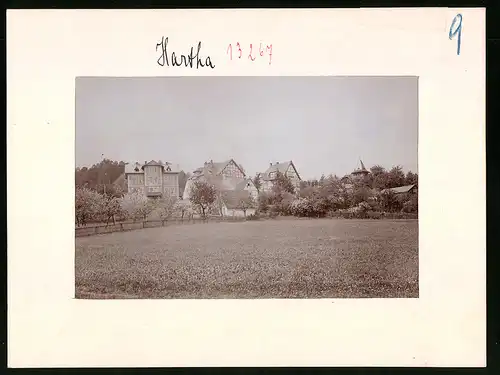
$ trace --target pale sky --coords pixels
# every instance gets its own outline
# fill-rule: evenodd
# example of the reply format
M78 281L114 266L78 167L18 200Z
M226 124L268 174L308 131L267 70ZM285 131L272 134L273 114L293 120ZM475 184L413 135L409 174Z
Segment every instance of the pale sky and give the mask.
M415 77L226 77L150 77L128 78L85 77L76 79L76 166L89 166L101 160L101 154L112 160L132 162L158 159L171 162L187 172L203 165L206 160L223 161L232 158L244 167L247 174L251 176L268 168L270 162L293 160L303 179L318 178L323 174L345 175L358 166L360 157L367 168L377 164L388 168L400 164L405 171L417 172L418 112L418 81Z

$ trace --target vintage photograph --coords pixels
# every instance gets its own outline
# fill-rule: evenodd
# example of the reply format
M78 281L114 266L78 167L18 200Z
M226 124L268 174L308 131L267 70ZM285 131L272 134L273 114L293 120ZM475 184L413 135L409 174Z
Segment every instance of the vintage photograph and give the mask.
M418 197L418 77L402 76L276 76L260 77L214 76L207 77L77 77L75 93L76 149L75 182L75 297L83 299L221 299L330 298L419 298Z

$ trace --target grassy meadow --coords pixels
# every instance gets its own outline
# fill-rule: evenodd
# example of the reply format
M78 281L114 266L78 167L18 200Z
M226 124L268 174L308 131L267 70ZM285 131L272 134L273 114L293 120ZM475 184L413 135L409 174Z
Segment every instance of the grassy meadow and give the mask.
M76 298L339 298L394 297L401 298L418 297L418 220L361 220L319 219L289 220L280 220L216 223L162 227L76 238L76 258L75 262Z

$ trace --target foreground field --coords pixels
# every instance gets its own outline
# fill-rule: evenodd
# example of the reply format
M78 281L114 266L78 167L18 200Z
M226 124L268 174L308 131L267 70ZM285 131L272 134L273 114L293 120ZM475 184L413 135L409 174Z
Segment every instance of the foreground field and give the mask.
M76 239L76 298L307 298L418 297L418 221L354 220L287 220L202 224L145 229Z

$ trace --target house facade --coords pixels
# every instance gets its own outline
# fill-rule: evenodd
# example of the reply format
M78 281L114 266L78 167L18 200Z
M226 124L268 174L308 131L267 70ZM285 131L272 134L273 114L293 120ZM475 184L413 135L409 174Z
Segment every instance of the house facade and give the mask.
M270 163L268 168L265 172L257 173L257 175L261 182L261 191L266 192L270 191L274 185L278 172L281 173L290 179L295 188L298 193L300 186L301 178L292 160L280 163L278 162L274 163Z
M214 215L231 216L244 216L248 214L252 211L252 207L247 207L249 204L239 204L242 202L256 202L258 197L258 191L252 179L247 177L241 165L238 164L232 159L221 162L215 162L212 160L205 162L203 166L194 170L192 176L187 180L185 189L183 195L183 201L189 201L193 184L198 181L203 181L213 186L217 192L217 198L212 211Z
M141 163L136 162L126 164L124 176L128 192L133 193L137 192L144 195L149 198L168 197L179 197L179 172L177 167L174 171L171 164L166 162L151 160L152 161Z
M247 177L241 166L236 163L232 158L223 162L215 162L212 160L205 162L203 166L194 170L192 176L187 180L185 189L183 195L183 200L189 200L193 184L197 181L204 181L214 186L218 193L229 191L246 191L255 199L257 200L258 192L252 180Z
M249 199L250 195L248 191L242 190L238 191L226 191L221 193L219 197L220 201L221 215L227 217L246 217L250 215L255 215L257 208L257 201L254 199Z

